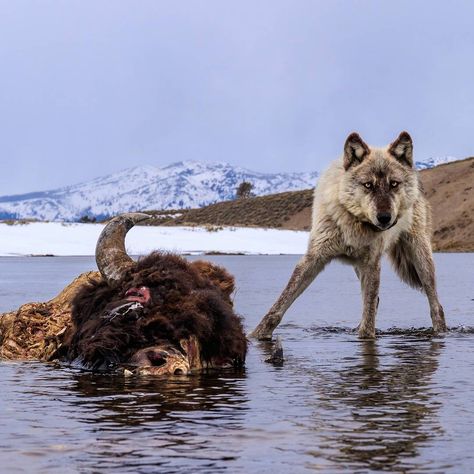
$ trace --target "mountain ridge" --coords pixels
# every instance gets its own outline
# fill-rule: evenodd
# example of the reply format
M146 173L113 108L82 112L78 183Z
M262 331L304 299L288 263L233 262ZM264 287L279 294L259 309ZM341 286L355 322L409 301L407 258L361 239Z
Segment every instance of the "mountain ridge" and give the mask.
M100 220L120 213L150 209L178 209L197 208L217 202L226 201L234 199L237 186L243 181L250 181L254 186L253 192L258 196L311 188L316 184L319 172L287 172L273 173L259 172L221 162L206 162L190 160L172 163L164 167L157 167L150 165L136 166L84 182L66 186L52 190L32 192L23 194L0 196L0 219L30 219L54 221L77 221L86 216ZM452 157L444 157L415 162L418 169L427 169L442 163L457 160Z

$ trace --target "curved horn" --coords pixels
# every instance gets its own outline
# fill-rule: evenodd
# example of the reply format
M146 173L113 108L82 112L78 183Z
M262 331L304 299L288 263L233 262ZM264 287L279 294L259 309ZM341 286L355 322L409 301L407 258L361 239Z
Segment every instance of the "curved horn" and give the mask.
M115 287L124 274L135 262L127 254L125 248L125 237L128 231L137 223L150 218L150 215L142 213L126 213L114 218L106 225L98 239L95 253L97 266L102 276L109 286Z

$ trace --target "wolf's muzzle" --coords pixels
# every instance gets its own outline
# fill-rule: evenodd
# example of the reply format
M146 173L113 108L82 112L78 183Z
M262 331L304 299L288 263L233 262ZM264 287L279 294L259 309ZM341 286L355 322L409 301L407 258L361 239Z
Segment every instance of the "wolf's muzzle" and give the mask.
M377 218L378 222L382 227L387 227L390 222L392 217L390 213L384 212L382 212L377 214Z

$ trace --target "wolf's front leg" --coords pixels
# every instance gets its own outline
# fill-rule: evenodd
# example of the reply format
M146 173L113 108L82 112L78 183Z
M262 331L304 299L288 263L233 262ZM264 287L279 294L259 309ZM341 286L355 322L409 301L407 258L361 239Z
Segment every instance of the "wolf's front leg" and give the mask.
M431 245L427 238L415 236L412 242L412 251L413 263L429 302L433 331L437 333L445 332L447 329L443 307L440 303L437 292L435 274L435 268L432 254Z
M359 337L364 338L375 338L375 320L378 304L378 298L380 282L380 258L379 260L358 267L356 270L360 280L363 300L363 310L362 319L358 329Z
M255 329L249 336L262 340L268 340L272 338L273 331L278 325L282 319L284 314L296 299L308 286L323 269L328 260L320 255L308 253L298 262L286 287L278 299L261 321Z

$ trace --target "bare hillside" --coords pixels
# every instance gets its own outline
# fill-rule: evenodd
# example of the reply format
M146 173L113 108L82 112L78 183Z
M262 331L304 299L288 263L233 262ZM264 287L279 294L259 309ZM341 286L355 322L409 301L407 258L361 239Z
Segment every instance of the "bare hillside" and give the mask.
M434 249L442 251L474 251L474 157L444 165L420 172L425 192L432 206L434 235L433 239Z

